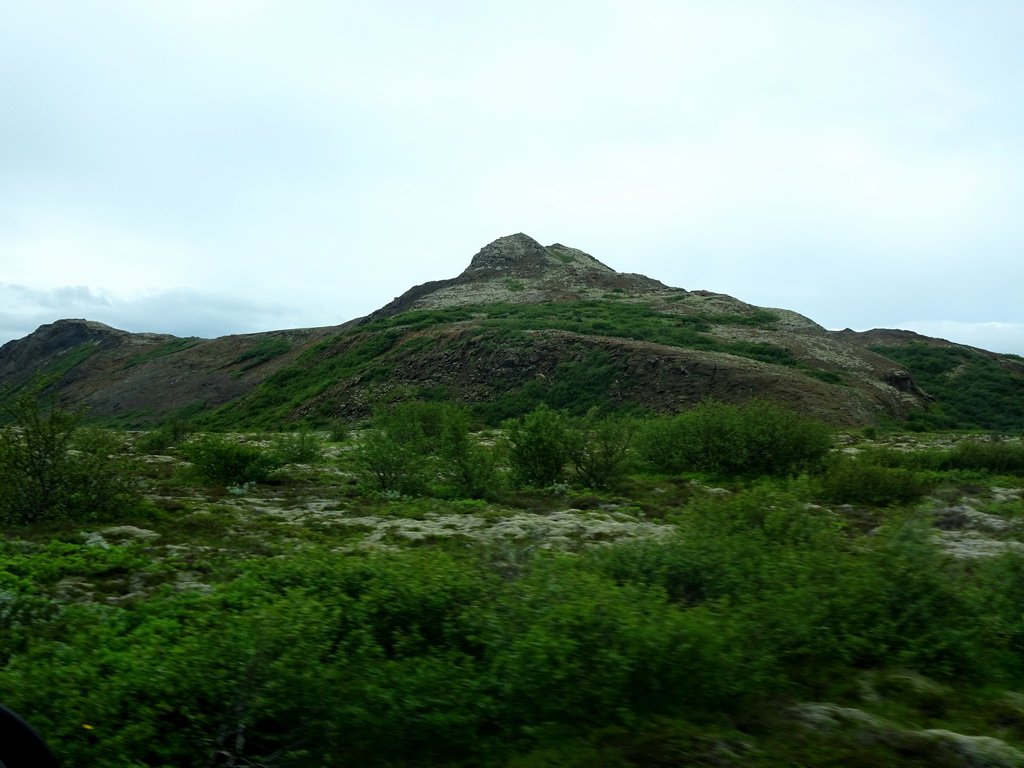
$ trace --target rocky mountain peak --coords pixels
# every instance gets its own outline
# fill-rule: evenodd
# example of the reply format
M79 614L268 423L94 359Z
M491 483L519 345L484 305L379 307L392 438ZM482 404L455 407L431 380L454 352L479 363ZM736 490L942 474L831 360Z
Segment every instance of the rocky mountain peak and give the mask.
M539 242L522 232L499 238L485 246L473 257L465 273L500 271L509 273L542 265L547 262L547 252Z
M526 234L518 233L499 238L482 248L472 259L468 267L457 277L445 280L433 281L416 286L365 318L361 322L392 316L411 310L436 309L453 306L482 305L497 303L539 303L551 301L569 301L600 297L610 290L632 295L671 290L660 282L642 275L619 273L583 251L557 243L546 247Z
M460 281L473 281L498 278L539 278L563 272L599 271L608 274L615 274L613 270L582 251L557 244L545 247L526 234L518 233L497 239L480 250L472 259L469 266L460 277Z

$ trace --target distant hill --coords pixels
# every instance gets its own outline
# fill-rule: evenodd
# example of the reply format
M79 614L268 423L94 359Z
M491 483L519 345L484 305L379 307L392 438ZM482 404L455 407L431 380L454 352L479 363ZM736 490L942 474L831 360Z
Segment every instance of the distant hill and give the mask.
M913 411L908 414L911 426L942 429L967 428L1003 431L1024 429L1024 358L1014 355L998 354L982 349L924 336L908 331L884 329L875 329L867 332L840 331L841 336L868 349L905 365L919 385L935 399L930 409Z
M546 247L522 233L498 239L480 250L458 277L417 285L370 315L337 326L287 330L205 339L129 333L87 320L59 320L0 348L0 383L17 389L37 375L52 377L58 392L89 407L95 418L132 427L157 422L177 413L197 418L211 428L265 428L302 420L316 424L364 415L381 397L451 399L470 403L484 420L496 421L542 403L578 411L594 406L671 412L687 409L705 396L736 404L755 397L772 400L839 425L867 425L886 418L928 423L963 419L969 411L947 405L948 395L906 349L945 349L999 368L1018 388L1024 384L1024 368L1019 360L898 331L831 332L791 310L757 307L723 294L670 287L644 275L620 273L582 251L558 244Z

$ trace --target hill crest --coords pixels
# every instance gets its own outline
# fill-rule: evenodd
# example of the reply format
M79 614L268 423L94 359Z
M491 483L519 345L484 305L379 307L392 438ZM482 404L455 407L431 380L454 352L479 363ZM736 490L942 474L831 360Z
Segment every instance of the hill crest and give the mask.
M547 246L520 232L484 245L459 276L417 285L371 314L337 326L286 330L203 339L129 333L87 320L61 320L0 348L0 384L20 386L36 373L52 377L61 393L90 407L96 417L128 424L148 424L176 413L201 416L222 427L360 417L379 398L444 396L482 408L487 404L559 397L575 408L586 400L573 395L573 386L587 389L593 402L666 411L685 410L705 396L737 404L755 397L772 400L838 424L869 424L881 416L901 418L931 402L904 366L871 350L863 337L829 330L793 311L755 306L724 294L671 287L641 274L620 273L585 252L558 243Z

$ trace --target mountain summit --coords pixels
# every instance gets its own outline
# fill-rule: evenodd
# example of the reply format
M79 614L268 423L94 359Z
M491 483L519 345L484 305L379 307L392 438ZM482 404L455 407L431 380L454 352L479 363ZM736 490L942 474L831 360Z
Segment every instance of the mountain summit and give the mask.
M671 289L658 281L638 274L619 273L583 251L559 244L544 246L526 234L518 233L497 239L480 250L472 259L469 265L458 277L429 282L416 286L365 318L366 322L399 314L406 311L499 303L539 303L553 301L559 302L601 298L610 291L644 294Z

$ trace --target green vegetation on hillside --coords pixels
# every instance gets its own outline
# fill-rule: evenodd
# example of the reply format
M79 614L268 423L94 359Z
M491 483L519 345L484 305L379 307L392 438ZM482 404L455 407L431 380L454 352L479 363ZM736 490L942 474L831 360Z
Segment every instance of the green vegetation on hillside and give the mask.
M168 341L146 352L136 356L130 359L124 364L123 368L130 368L152 360L177 353L192 347L198 344L198 340L193 338L187 338L183 339L179 338Z
M439 310L418 310L374 321L354 329L352 333L367 333L383 328L398 328L418 330L438 325L472 320L484 328L494 328L509 338L526 331L563 330L586 335L609 336L644 341L678 347L722 352L783 365L797 365L788 350L770 344L753 342L721 342L707 335L715 325L747 325L766 328L779 319L771 313L762 310L748 315L732 314L710 315L665 313L643 304L585 300L570 302L549 302L537 304L497 304L475 307L457 307Z
M201 419L205 425L222 429L245 427L267 428L285 422L293 410L335 384L355 375L385 376L389 367L381 358L394 347L402 336L394 329L374 334L342 334L327 339L304 352L293 365L281 369L270 375L251 393L240 400L229 404Z
M581 301L564 303L510 304L414 311L372 321L326 339L302 354L293 364L270 375L254 392L203 417L203 425L220 429L263 428L281 422L333 386L357 376L363 383L386 382L394 366L410 355L440 345L466 344L466 337L441 340L432 331L460 323L472 325L486 334L489 343L512 347L529 341L531 332L551 330L638 340L678 347L726 353L788 367L803 367L786 348L762 342L720 341L709 335L716 324L769 326L779 318L768 312L711 316L662 313L646 305L603 301ZM616 381L623 376L604 353L585 352L583 359L561 363L549 379L500 381L493 387L496 396L478 405L477 416L492 424L529 410L540 403L581 414L595 407L631 408L615 396ZM274 340L266 340L232 362L252 359L254 365L286 350ZM319 424L334 418L328 403L306 416ZM832 382L836 375L807 369Z
M40 369L34 374L36 379L43 379L56 381L93 355L99 347L91 342L86 342L64 352L55 361Z
M1024 372L1011 372L989 357L962 347L938 347L919 342L912 342L906 345L870 347L873 351L905 365L910 371L918 385L936 399L937 403L926 412L913 412L910 417L912 423L928 429L1024 430Z
M289 351L293 346L287 339L269 337L260 340L249 349L232 360L228 365L236 365L242 363L247 363L239 371L248 370Z

